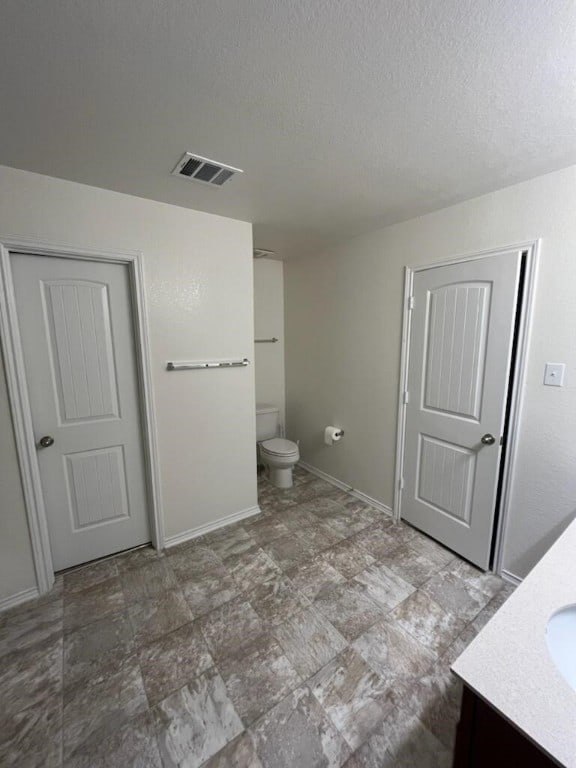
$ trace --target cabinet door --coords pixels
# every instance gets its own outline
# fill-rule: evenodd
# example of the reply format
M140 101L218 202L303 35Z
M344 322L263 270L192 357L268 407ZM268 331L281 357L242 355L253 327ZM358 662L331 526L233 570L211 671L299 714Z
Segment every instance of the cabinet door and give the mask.
M540 768L553 768L557 764L469 689L464 687L461 715L457 732L453 768Z

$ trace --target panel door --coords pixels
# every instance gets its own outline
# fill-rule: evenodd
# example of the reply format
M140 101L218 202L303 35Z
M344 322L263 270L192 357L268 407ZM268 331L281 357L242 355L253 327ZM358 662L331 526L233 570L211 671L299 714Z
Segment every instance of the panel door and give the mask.
M409 357L404 464L404 485L401 508L403 518L480 567L488 568L492 536L511 360L521 263L521 252L504 252L490 257L416 272L414 277L413 302Z
M150 541L137 374L128 269L125 265L63 258L15 254L12 261L18 320L22 342L26 375L54 568L59 570Z

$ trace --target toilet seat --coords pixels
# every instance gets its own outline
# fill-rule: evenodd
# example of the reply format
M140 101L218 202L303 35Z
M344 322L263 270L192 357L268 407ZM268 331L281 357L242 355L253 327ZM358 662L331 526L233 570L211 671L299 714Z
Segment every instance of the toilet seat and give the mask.
M288 457L297 455L299 451L297 444L292 441L282 438L271 438L273 439L266 440L259 444L265 453L273 456Z

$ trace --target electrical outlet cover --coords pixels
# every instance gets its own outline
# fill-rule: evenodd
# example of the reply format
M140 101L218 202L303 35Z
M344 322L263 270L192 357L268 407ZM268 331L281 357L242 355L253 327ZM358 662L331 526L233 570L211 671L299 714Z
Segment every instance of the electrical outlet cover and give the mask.
M559 387L563 386L564 380L565 364L561 363L547 363L545 367L544 384L548 386L555 386Z

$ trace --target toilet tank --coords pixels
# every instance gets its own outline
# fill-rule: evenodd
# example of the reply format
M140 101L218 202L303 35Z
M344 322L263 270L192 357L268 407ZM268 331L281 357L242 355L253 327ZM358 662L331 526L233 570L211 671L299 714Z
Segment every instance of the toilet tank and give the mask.
M276 406L268 404L257 404L256 409L256 433L258 442L276 437L278 433L279 410Z

